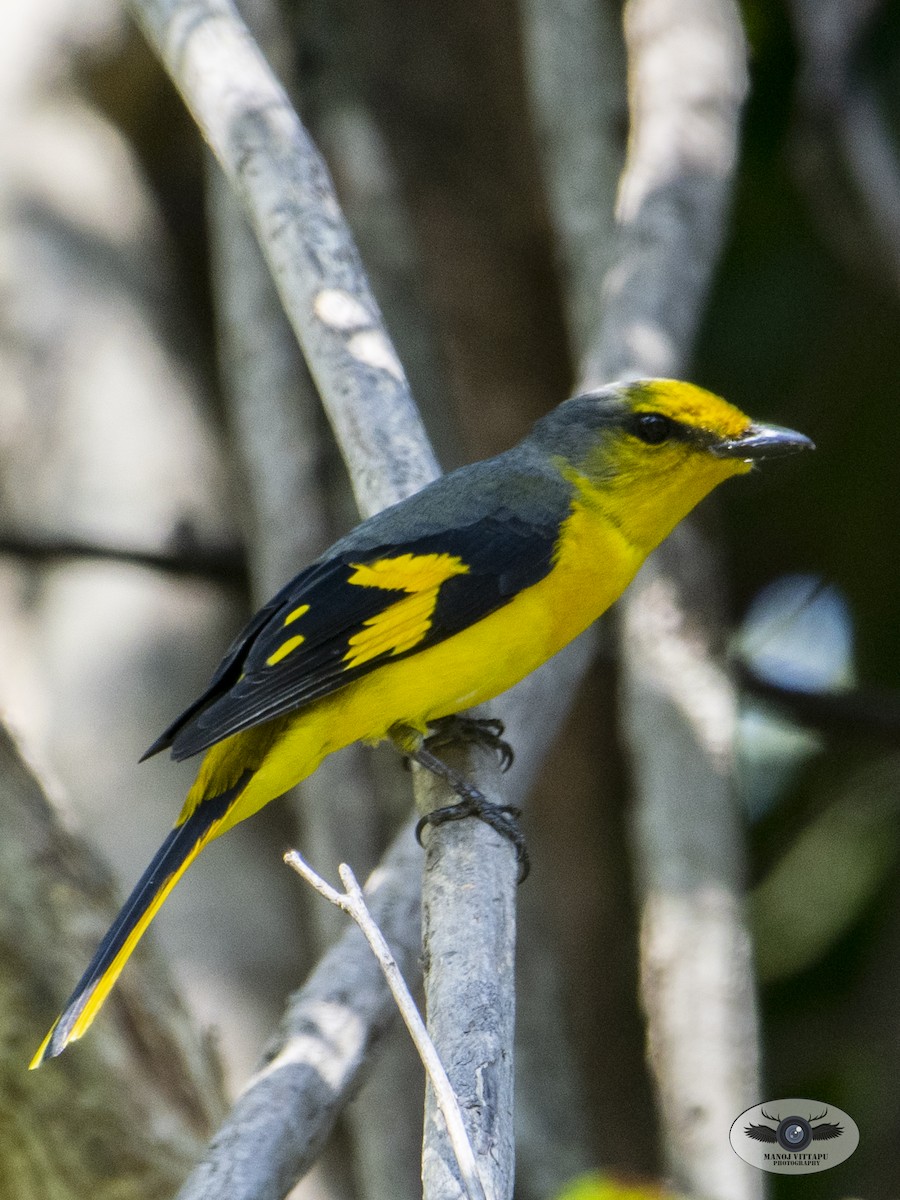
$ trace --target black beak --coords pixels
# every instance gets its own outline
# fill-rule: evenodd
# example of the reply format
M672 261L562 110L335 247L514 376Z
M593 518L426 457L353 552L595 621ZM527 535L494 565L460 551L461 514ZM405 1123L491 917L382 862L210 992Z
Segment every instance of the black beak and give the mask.
M715 443L710 448L710 452L717 457L753 460L784 456L801 451L815 449L814 443L805 435L789 429L777 426L752 425L740 437Z

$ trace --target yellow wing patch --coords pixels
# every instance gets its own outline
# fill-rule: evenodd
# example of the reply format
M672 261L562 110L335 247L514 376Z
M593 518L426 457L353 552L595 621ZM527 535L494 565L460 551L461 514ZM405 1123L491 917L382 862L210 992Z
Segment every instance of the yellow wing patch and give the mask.
M415 646L425 635L430 627L432 615L437 601L438 587L434 586L426 591L403 599L364 623L364 628L349 638L349 648L343 660L348 670L383 654L399 654Z
M348 670L384 654L398 655L410 649L427 635L441 585L453 576L468 573L469 567L459 557L445 554L414 555L405 554L389 559L382 559L369 564L353 564L354 572L347 581L354 585L409 592L408 596L365 621L362 629L350 637L344 661Z
M285 618L283 623L284 627L290 624L304 615L310 610L310 604L302 604L290 612Z
M457 556L436 553L423 555L408 553L392 558L383 558L369 564L351 564L355 571L346 581L354 585L418 593L436 589L445 581L455 575L468 573L469 567Z
M286 640L266 661L267 665L271 666L275 665L283 659L306 640L303 635L296 635Z
M407 553L366 564L353 563L346 584L409 593L406 597L365 621L362 628L348 638L348 650L343 659L347 670L384 654L400 654L416 645L428 631L441 585L453 576L470 572L468 565L458 556L438 553L419 555ZM266 660L268 666L275 666L305 642L305 636L298 634L285 640ZM286 627L309 611L310 605L302 604L287 614L283 623Z

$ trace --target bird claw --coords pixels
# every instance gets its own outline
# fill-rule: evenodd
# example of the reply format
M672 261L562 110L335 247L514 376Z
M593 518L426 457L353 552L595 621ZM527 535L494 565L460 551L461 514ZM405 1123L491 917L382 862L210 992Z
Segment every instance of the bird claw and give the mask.
M422 832L426 825L435 826L475 816L513 844L519 869L518 882L522 883L528 874L530 865L524 836L518 822L521 812L516 806L495 804L487 799L484 794L434 753L432 740L428 739L420 748L409 754L409 758L449 785L459 798L456 803L440 807L420 818L415 831L417 840L422 844ZM482 742L487 735L489 745L496 749L504 726L498 721L455 717L439 722L437 736L447 741L455 740L460 736Z
M517 807L493 804L475 789L471 788L468 795L457 803L436 809L419 818L415 828L415 835L419 845L423 845L422 832L426 826L436 827L446 823L472 817L479 819L513 844L519 869L517 883L522 884L530 873L530 862L525 837L518 823L522 811Z
M503 739L504 725L501 720L494 718L479 718L454 715L433 721L430 726L431 731L425 743L432 750L456 743L464 743L480 745L497 753L500 761L500 770L505 773L513 763L515 755L511 745Z

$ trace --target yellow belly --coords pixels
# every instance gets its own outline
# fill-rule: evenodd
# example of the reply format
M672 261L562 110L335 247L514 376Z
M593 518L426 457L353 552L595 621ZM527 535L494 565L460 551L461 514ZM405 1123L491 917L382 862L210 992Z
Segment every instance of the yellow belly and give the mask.
M565 524L554 569L543 580L518 594L508 605L433 647L381 666L355 682L295 714L230 737L209 751L185 807L185 815L202 799L230 787L245 769L256 771L232 811L216 833L222 832L311 774L326 755L361 739L372 743L386 737L392 727L402 723L424 731L429 722L492 699L524 678L580 633L615 601L635 574L644 557L601 513L578 503Z

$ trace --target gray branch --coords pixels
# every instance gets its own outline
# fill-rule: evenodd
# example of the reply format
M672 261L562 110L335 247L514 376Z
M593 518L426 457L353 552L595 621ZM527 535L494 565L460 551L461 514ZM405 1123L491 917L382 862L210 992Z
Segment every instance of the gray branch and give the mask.
M267 1054L265 1064L247 1086L198 1167L178 1193L181 1200L281 1200L315 1160L340 1111L358 1087L362 1070L396 1014L380 971L357 928L348 930L291 1001L280 1033ZM522 748L514 766L499 784L504 803L516 803L526 795L569 707L569 697L594 654L591 635L575 642L505 696L497 706L515 746ZM420 944L418 922L422 874L422 853L408 827L398 839L368 884L369 906L408 981L415 977ZM498 1100L507 1104L505 1072L512 1064L504 1059L503 1087L498 1090L493 1071L477 1073L483 1087L478 1099L493 1130ZM471 1092L449 1068L460 1059L460 1054L441 1054L464 1105ZM480 1040L490 1041L491 1014L482 1009L464 1014L481 1020ZM453 1177L440 1170L441 1154L436 1155L432 1169L453 1187ZM485 1138L469 1129L479 1162ZM458 927L452 951L462 959L460 934ZM474 925L464 925L474 940Z
M209 1147L205 1159L181 1188L180 1200L281 1200L315 1161L339 1114L358 1086L359 1076L373 1049L397 1016L380 969L358 928L353 926L323 958L303 988L292 998L279 1033L258 1073L250 1080ZM408 825L365 887L369 906L406 979L415 976L418 951L422 854Z
M613 214L618 180L625 152L621 132L626 120L624 62L621 31L614 16L614 6L603 0L525 0L523 7L523 37L526 54L528 83L556 239L556 248L573 347L579 356L596 331L599 286L615 259L616 248Z
M404 371L387 335L352 238L341 213L326 166L240 17L228 0L132 0L135 15L167 69L243 205L274 278L283 303L340 442L361 511L367 515L414 492L437 475L438 469L411 397Z
M652 558L622 603L623 723L633 756L636 795L635 848L641 893L642 984L652 1064L659 1092L667 1159L679 1187L719 1200L748 1200L762 1194L761 1176L738 1160L721 1134L723 1115L738 1114L759 1092L758 1029L750 944L742 900L743 877L735 798L730 778L736 715L733 688L714 659L718 628L715 579L703 546L689 523ZM620 258L608 278L606 317L589 358L588 372L603 377L682 374L686 366L724 232L737 152L740 110L746 87L746 50L739 15L732 0L691 0L675 8L664 0L630 0L625 16L633 126L617 211L622 237Z
M604 317L587 352L582 373L587 381L600 382L639 375L669 376L685 369L726 225L732 178L738 152L738 121L747 86L746 52L739 14L732 0L684 0L675 6L667 0L630 0L625 9L630 115L629 150L617 200L619 246L615 264L604 281Z
M650 560L620 605L623 631L623 723L633 756L636 794L635 850L642 897L642 974L652 1062L657 1081L667 1158L677 1183L690 1193L740 1200L761 1194L760 1177L734 1157L720 1129L724 1114L738 1114L758 1092L758 1033L749 939L742 906L741 850L729 777L734 727L734 691L715 661L716 625L707 553L688 523ZM581 346L583 384L648 375L677 376L685 370L724 231L738 143L738 122L746 85L745 46L738 12L731 0L630 0L625 9L631 124L628 153L617 202L618 245L601 295L581 301L592 310L580 313L576 328L594 330ZM574 218L556 214L557 235L571 241ZM596 239L608 236L605 216L595 217ZM559 150L546 161L551 173L566 156ZM566 189L549 188L559 204Z
M514 1169L513 1094L514 969L516 866L512 845L479 821L471 833L456 825L445 826L427 838L426 875L423 890L423 934L426 1008L429 1014L429 1028L466 1118L466 1124L483 1172L485 1189L491 1200L511 1198ZM424 1195L431 1200L450 1200L467 1195L431 1083L427 1084L423 1165ZM448 762L468 772L477 761L479 785L489 800L499 803L499 769L490 752L471 752L461 755L441 752ZM434 778L420 771L420 784L427 793L437 789ZM466 970L445 969L459 958L465 944ZM497 869L488 875L481 866L485 859L497 861ZM455 1035L462 1013L467 1036ZM444 803L442 795L429 808Z
M435 476L437 468L410 397L403 370L387 336L320 157L234 9L224 0L133 0L137 17L166 65L246 209L347 460L360 508L367 514L406 496ZM355 1000L359 974L378 970L355 950L327 962L325 1000L312 984L298 1000L284 1048L245 1093L202 1164L181 1193L184 1200L201 1196L257 1197L283 1195L319 1148L375 1036L382 1030L381 1005L389 1002L379 979L377 1001ZM432 980L455 994L449 976L470 977L470 961L479 958L484 989L497 985L496 959L512 964L515 865L510 848L473 821L462 827L445 827L431 833L425 892L434 944L455 944L455 954L431 954ZM470 1009L445 1013L434 1041L463 1096L477 1092L491 1102L470 1106L471 1135L494 1193L500 1200L511 1193L511 1030L512 998L498 1003L480 1005L483 1049L470 1037ZM507 898L502 905L474 913L464 904L492 891ZM445 872L452 868L475 885L471 888L449 887ZM341 998L338 1035L327 1024L337 995ZM446 805L453 797L431 786L427 801ZM318 1066L293 1061L314 1045ZM454 905L434 904L429 896L454 894ZM481 777L467 758L461 769L478 782ZM426 1160L442 1158L440 1147L426 1148ZM478 934L460 942L462 928ZM433 1194L448 1194L444 1179ZM409 896L408 867L402 896ZM351 1029L350 1047L341 1039Z

